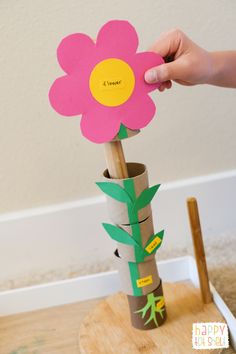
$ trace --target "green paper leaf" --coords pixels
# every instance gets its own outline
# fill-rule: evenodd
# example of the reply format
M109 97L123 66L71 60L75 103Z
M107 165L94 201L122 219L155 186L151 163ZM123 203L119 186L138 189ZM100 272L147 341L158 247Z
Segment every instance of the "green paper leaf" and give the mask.
M134 208L137 210L139 210L143 208L149 204L151 204L150 203L158 189L159 189L160 185L161 184L158 184L144 190L139 196L136 201L134 205Z
M149 256L157 251L160 247L161 246L164 235L164 229L156 234L152 235L149 239L144 248L145 256Z
M121 123L120 125L120 129L118 133L118 138L121 140L127 138L128 136L127 128Z
M129 233L122 229L114 225L105 223L102 223L103 226L106 231L112 239L121 243L134 246L138 246L139 247L138 243L134 240Z
M116 200L126 203L132 203L132 201L130 195L118 184L110 182L96 182L97 186L106 194Z

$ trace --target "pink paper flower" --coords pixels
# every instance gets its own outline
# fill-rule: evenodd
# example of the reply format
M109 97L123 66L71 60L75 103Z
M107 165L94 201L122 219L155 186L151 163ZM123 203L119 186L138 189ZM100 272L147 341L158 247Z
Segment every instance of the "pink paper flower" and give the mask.
M113 20L105 24L98 33L96 43L87 35L80 33L69 35L62 40L57 51L58 63L67 74L55 80L49 92L49 97L52 107L60 114L66 116L73 116L82 114L81 129L83 136L96 143L102 143L110 141L116 136L119 131L121 123L126 127L132 130L143 128L150 122L155 113L155 106L148 93L157 88L158 84L146 84L144 80L144 74L147 69L159 65L164 62L161 56L152 52L136 53L138 42L137 34L133 26L126 21Z

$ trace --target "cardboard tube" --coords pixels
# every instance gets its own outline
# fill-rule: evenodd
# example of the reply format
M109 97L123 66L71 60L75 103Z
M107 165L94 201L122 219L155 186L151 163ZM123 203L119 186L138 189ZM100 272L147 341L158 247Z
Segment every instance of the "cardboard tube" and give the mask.
M115 254L115 258L117 265L122 289L126 294L136 296L146 295L156 289L160 283L160 279L157 268L155 258L145 262L139 263L132 262L128 262L122 259L119 254L117 249L114 254Z
M151 214L148 218L141 222L135 225L135 226L140 227L139 228L141 239L142 246L145 247L146 244L149 239L154 233L153 222L152 216ZM127 244L118 243L117 246L120 257L125 260L131 262L137 262L136 256L135 253L135 249L133 246L125 245ZM130 225L120 225L120 227L126 231L132 236L135 231L136 228L135 228ZM145 257L143 261L148 261L156 257L154 252L152 255Z
M162 283L161 280L159 285L153 292L146 295L140 296L134 296L128 295L127 297L129 305L131 322L134 327L141 330L147 330L154 329L162 325L165 321L167 316L166 311L163 295ZM146 312L144 317L142 318L143 311L145 307L148 308ZM148 324L144 324L149 320L151 316L155 317L155 322L153 318ZM153 304L153 307L151 308L150 304ZM156 309L158 311L151 311Z
M127 163L127 166L129 178L119 179L115 178L111 178L107 170L104 171L103 175L106 182L115 183L119 185L123 188L128 188L130 195L132 192L136 194L136 199L140 195L143 190L148 188L148 175L147 170L145 165L138 163ZM108 196L107 197L108 211L110 218L115 224L122 225L127 225L143 221L151 215L151 208L150 204L138 211L137 218L132 220L132 223L130 220L128 207L126 203L120 202ZM131 192L129 188L133 189Z

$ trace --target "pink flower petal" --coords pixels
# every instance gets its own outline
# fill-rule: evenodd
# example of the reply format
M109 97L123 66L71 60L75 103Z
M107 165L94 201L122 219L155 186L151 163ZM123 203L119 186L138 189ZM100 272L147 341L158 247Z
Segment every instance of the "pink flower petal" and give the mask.
M120 116L113 110L109 107L104 106L99 104L97 104L94 108L90 110L82 116L81 123L80 123L82 134L88 139L93 142L98 143L102 143L110 141L116 136L119 130L120 124Z
M96 47L100 49L106 49L106 52L110 52L110 56L115 56L116 58L119 54L123 54L126 56L129 54L133 54L136 52L138 45L138 37L136 32L133 26L127 21L112 20L106 23L100 30L98 34L96 43Z
M64 38L59 45L57 51L57 55L58 61L60 65L65 72L69 74L76 71L79 67L80 62L87 57L91 56L92 51L95 47L95 44L92 39L88 36L84 34L80 33L75 33Z
M140 129L144 127L151 121L155 114L156 108L154 103L150 97L146 93L143 97L136 94L131 96L130 100L121 106L120 107L120 111L121 121L127 128L135 130L136 129Z
M142 52L144 53L139 53L134 56L132 63L132 67L135 73L136 81L136 88L138 91L140 95L143 91L143 93L147 93L152 91L156 89L160 86L160 83L152 84L147 84L144 79L144 75L147 70L160 65L164 63L164 61L162 57L158 54L153 52Z
M88 99L82 90L82 87L80 83L80 78L73 76L64 76L55 80L49 91L49 99L52 106L59 114L66 116L72 116L81 114L84 110Z

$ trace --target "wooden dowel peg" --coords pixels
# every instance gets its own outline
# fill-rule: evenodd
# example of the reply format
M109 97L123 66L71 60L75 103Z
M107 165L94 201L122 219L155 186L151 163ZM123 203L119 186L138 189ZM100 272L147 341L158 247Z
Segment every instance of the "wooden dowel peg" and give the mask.
M105 144L105 152L107 165L110 178L116 178L121 179L128 178L128 171L125 159L121 141L113 141Z
M197 202L196 198L191 197L187 199L187 205L188 211L191 230L193 243L199 278L201 292L203 303L207 304L212 302L212 296L210 290L208 274L206 261L203 241L201 228L199 215Z

